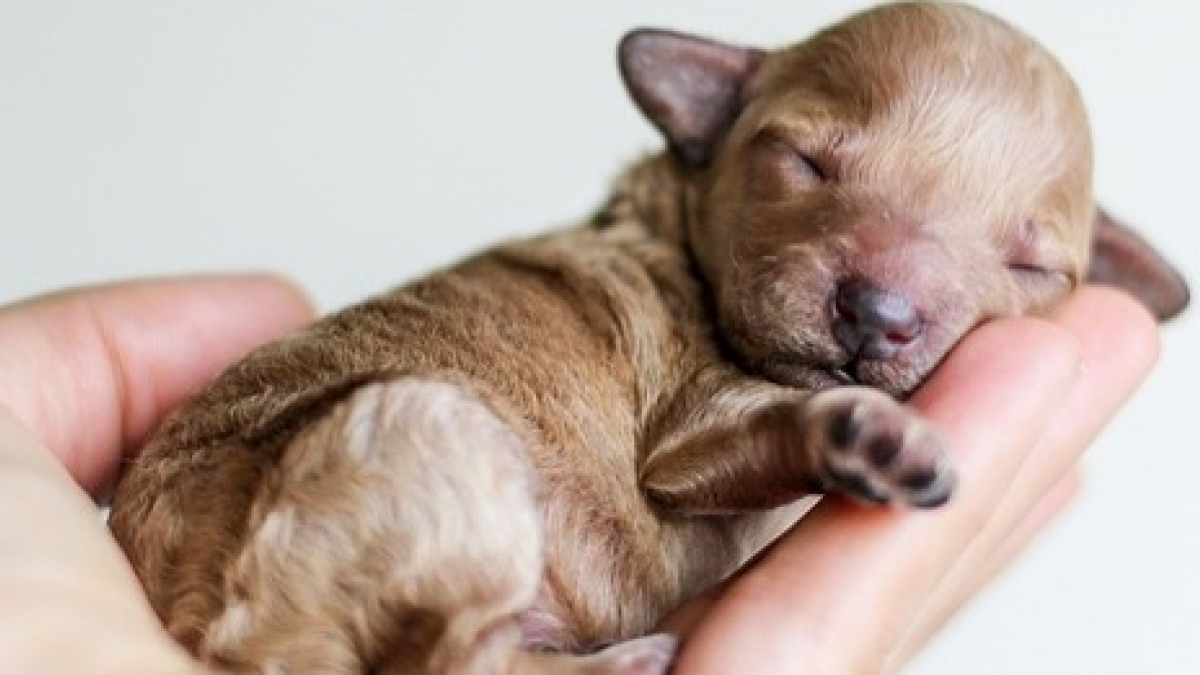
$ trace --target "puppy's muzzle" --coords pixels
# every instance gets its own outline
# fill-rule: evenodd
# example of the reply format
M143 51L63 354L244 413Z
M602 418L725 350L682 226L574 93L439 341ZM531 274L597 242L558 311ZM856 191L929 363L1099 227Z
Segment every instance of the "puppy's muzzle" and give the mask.
M834 302L835 316L832 327L833 335L854 361L862 359L885 360L893 358L901 351L919 340L924 328L921 316L914 304L902 294L882 289L864 280L851 280L840 285L835 294Z

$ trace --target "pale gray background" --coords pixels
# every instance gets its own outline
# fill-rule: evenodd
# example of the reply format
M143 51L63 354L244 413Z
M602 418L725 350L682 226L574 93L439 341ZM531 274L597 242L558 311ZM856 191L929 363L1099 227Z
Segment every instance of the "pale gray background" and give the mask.
M0 0L0 302L66 284L145 274L249 268L279 270L300 280L329 309L450 260L487 242L571 220L595 206L621 164L658 144L624 96L615 73L612 46L626 28L643 24L677 27L762 45L787 43L865 3L848 1L766 2L395 2L76 2ZM1041 545L966 613L910 669L917 673L1200 673L1200 527L1195 384L1200 378L1195 313L1167 331L1162 367L1090 455L1086 496ZM985 4L1041 37L1074 71L1091 105L1098 146L1098 189L1106 204L1144 227L1200 283L1195 207L1200 190L1200 43L1196 10L1185 0L1120 2L994 0Z

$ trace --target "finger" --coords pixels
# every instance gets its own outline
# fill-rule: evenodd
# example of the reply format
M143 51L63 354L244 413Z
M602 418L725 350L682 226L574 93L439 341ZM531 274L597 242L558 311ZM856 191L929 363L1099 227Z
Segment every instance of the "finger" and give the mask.
M1009 491L1010 498L1019 503L1033 503L1075 465L1081 456L1121 407L1136 391L1154 365L1159 355L1159 331L1154 319L1142 305L1126 294L1109 288L1094 287L1081 290L1073 302L1066 304L1055 313L1052 320L1080 339L1082 362L1080 376L1032 455L1036 460L1021 470ZM1009 528L1015 524L1019 514L1008 521Z
M93 493L113 477L124 449L139 443L163 415L239 355L311 317L312 309L302 293L289 283L267 275L239 275L131 282L41 296L0 310L0 405L10 410L55 453L79 483Z
M1106 289L1086 289L1055 315L1055 321L1080 339L1082 362L1080 375L1062 406L1033 451L1022 465L1001 499L994 504L991 516L977 528L972 540L947 572L940 584L945 587L931 595L932 604L921 612L940 612L937 597L967 586L987 560L994 557L996 547L1006 540L1050 489L1068 473L1105 424L1134 391L1151 367L1158 354L1158 332L1154 321L1141 306L1125 295ZM926 618L918 614L917 625L924 623Z
M1077 470L1071 470L1026 514L1024 518L983 564L974 570L964 583L962 579L941 584L930 601L930 608L916 623L911 633L889 658L888 672L898 670L926 645L964 605L997 577L1055 520L1073 503L1078 493L1081 480Z
M966 592L961 596L969 597L995 579L1020 553L1073 505L1080 494L1083 480L1078 469L1068 472L1053 486L993 553L992 557L983 564L969 581Z
M825 500L720 599L682 652L678 668L681 673L751 672L859 672L865 665L858 659L882 657L881 641L900 632L903 620L953 557L955 548L969 537L972 524L1001 489L993 481L1005 482L1019 465L1021 450L1032 445L1076 376L1078 347L1069 335L1045 321L1024 319L999 321L975 331L959 345L926 385L922 405L930 419L944 431L960 456L961 482L955 501L935 514L858 507L839 500Z
M104 528L89 497L81 491L54 456L11 414L0 408L0 596L6 600L0 604L0 672L136 672L181 673L194 670L184 653L168 638L146 601L131 570Z

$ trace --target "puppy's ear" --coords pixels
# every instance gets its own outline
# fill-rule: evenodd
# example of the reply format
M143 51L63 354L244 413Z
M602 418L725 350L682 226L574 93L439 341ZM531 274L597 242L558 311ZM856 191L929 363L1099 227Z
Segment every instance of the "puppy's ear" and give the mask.
M705 39L661 30L641 29L627 34L620 43L618 53L621 73L632 98L647 117L666 137L673 152L685 164L696 166L707 164L714 146L740 111L742 88L762 60L764 51L723 44Z
M1150 309L1161 322L1173 318L1183 311L1189 303L1189 290L1181 275L1138 234L1115 220L1104 209L1096 208L1090 266L1087 281L1118 287L1132 294Z

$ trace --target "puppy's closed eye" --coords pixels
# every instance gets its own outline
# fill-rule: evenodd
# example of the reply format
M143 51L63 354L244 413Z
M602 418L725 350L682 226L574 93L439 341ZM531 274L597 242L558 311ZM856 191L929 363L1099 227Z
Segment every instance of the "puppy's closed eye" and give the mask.
M1021 285L1043 287L1054 289L1063 289L1071 286L1071 278L1067 273L1056 269L1029 262L1012 261L1006 265L1012 277Z
M764 132L755 141L768 163L779 173L781 181L793 187L809 188L827 181L830 176L826 164L814 153L800 149L797 144L773 132Z
M1046 250L1055 248L1046 245L1046 224L1032 219L1024 221L1008 251L1008 256L1005 264L1010 276L1019 288L1035 298L1052 297L1062 293L1073 285L1073 277L1067 271L1064 263L1046 254Z

